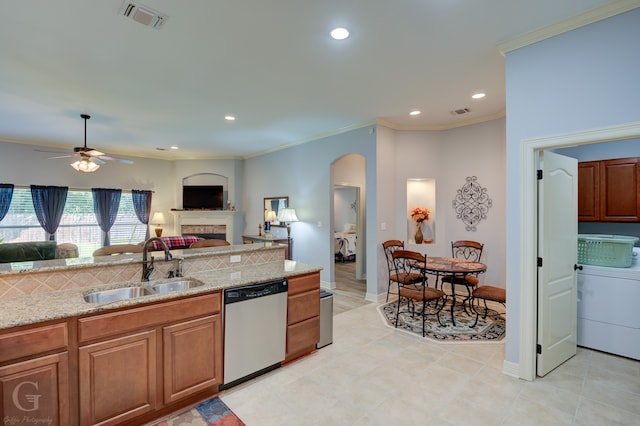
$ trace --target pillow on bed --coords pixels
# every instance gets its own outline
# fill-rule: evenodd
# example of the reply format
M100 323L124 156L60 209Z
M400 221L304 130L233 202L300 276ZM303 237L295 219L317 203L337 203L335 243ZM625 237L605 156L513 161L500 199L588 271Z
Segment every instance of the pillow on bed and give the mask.
M343 233L349 233L353 234L356 233L356 224L350 223L346 223L344 226Z

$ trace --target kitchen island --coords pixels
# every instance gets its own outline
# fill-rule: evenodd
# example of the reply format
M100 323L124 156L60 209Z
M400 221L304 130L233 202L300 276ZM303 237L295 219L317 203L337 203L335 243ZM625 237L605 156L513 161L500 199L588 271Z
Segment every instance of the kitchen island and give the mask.
M137 424L151 420L216 394L222 379L222 332L223 316L222 293L225 289L287 277L294 300L290 298L287 310L300 311L295 303L310 303L295 294L315 294L319 289L319 267L286 260L282 248L258 248L243 246L187 250L173 255L182 258L185 275L180 280L196 281L199 286L171 292L147 295L106 303L88 303L83 296L97 290L160 284L176 279L166 278L166 271L175 267L176 261L158 262L150 283L140 283L141 255L126 255L79 261L74 265L50 264L34 265L28 269L5 269L0 272L0 279L18 280L23 286L29 286L29 275L40 276L32 281L40 283L45 276L66 276L76 283L78 274L87 279L95 276L109 283L97 285L87 282L85 286L0 298L0 382L4 415L10 418L25 418L30 422L51 420L52 424ZM315 347L318 319L310 316L302 327L297 323L287 327L287 357L304 355ZM40 394L38 407L30 406L28 395ZM114 268L121 271L122 281L113 281ZM300 346L301 332L304 328L308 337L304 346ZM25 399L18 403L10 396L22 394ZM319 302L313 300L311 312Z

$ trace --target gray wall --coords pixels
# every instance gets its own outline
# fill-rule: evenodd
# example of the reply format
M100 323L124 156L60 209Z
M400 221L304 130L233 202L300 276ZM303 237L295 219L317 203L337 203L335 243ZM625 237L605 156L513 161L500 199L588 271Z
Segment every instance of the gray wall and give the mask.
M520 156L520 144L525 139L597 128L638 121L640 117L638 112L640 55L638 44L640 37L640 8L516 50L506 55L507 107L507 184L506 188L507 204L506 277L508 298L506 360L513 363L519 363L520 323L519 319L520 293L521 246L519 193L521 185Z

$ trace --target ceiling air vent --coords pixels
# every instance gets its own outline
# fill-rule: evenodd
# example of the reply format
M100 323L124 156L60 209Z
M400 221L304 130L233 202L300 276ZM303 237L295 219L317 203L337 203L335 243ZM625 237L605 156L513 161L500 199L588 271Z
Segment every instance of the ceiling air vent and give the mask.
M459 109L456 109L452 111L451 110L451 114L456 115L462 115L470 112L470 109L468 108L463 108Z
M125 0L119 12L119 14L135 21L149 27L159 29L169 17L150 8L129 0Z

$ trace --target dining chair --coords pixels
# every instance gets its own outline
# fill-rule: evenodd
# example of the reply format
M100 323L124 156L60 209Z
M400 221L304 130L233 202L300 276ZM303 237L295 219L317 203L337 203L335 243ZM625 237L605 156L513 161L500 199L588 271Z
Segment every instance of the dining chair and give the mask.
M452 257L458 259L462 259L476 262L480 262L481 257L484 245L478 242L470 240L459 240L451 242L452 252ZM473 274L468 274L463 277L459 276L446 275L441 277L441 289L444 282L450 283L452 285L464 285L467 291L467 296L463 302L466 312L466 302L471 301L472 288L477 287L479 281L477 272Z
M387 262L388 270L388 290L386 300L388 302L392 284L397 286L400 282L405 282L408 278L405 276L400 276L397 274L394 262L392 255L396 250L400 250L404 249L404 242L399 240L389 240L382 243L386 258ZM417 275L413 277L417 279L419 278Z
M218 246L229 246L230 244L228 241L219 239L202 239L200 240L195 242L191 244L190 248L215 247Z
M487 301L491 301L499 303L506 307L506 289L488 285L483 285L474 289L472 293L472 299L470 305L472 310L476 313L476 317L475 321L471 327L475 327L476 326L480 315L475 303L476 299L479 299L477 304L479 307L479 300L483 300L485 309L483 318L486 318L488 311Z
M395 327L397 328L403 300L407 302L407 312L411 313L412 319L417 314L421 315L422 319L422 335L425 336L425 323L428 315L436 315L438 322L444 326L440 318L440 313L446 304L447 296L442 290L427 286L428 279L425 274L420 271L420 264L425 265L427 257L426 254L407 250L395 250L392 255L397 274L405 276L416 276L420 279L414 279L410 282L398 283L398 294L397 309ZM420 305L420 310L418 310L416 305Z
M102 256L118 254L139 253L143 253L143 247L137 244L117 244L115 245L107 246L99 248L94 251L92 255L94 256Z

